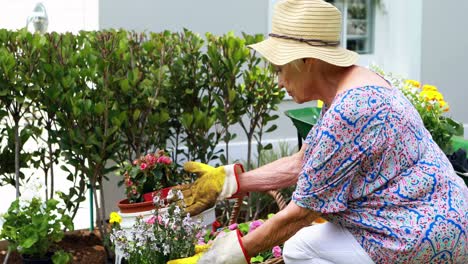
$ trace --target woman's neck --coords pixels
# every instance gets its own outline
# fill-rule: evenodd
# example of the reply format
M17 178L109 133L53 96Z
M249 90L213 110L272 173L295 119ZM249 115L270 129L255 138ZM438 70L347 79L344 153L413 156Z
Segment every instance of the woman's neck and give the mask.
M355 65L348 67L338 67L330 64L326 64L320 69L322 69L320 73L321 78L317 79L319 90L319 94L322 96L321 100L328 105L330 105L336 96L342 92L350 88L347 84L353 72L358 71L360 67Z

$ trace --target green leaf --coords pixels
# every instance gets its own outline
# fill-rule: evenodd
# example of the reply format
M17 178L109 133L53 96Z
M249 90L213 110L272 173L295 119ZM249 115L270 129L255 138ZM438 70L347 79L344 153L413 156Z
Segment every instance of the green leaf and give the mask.
M136 109L133 113L133 120L135 121L139 119L141 112L139 109Z
M55 264L64 264L69 263L72 259L72 255L69 253L62 251L64 250L60 250L56 252L55 252L53 256L52 257L52 262Z
M34 245L38 240L38 236L37 233L30 233L26 239L20 242L20 246L25 249L27 249Z
M260 263L264 261L264 258L260 255L255 256L257 257L253 257L249 260L253 263L257 263L258 262Z
M122 92L126 93L129 92L130 88L128 79L124 79L120 81L120 86L122 90Z

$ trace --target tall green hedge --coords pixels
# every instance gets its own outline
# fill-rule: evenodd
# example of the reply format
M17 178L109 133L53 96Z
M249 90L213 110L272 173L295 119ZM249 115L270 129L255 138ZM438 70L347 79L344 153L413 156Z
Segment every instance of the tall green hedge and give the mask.
M285 94L276 87L272 69L252 51L247 48L247 44L262 40L261 35L236 37L232 32L221 36L209 34L202 37L188 30L180 32L141 33L122 31L81 32L77 35L66 33L31 34L25 30L13 31L1 29L0 34L0 183L17 185L24 176L20 169L25 167L42 169L50 179L48 196L53 197L54 175L59 159L65 164L60 168L68 173L68 179L75 184L63 196L74 213L83 199L87 183L94 189L100 189L106 177L118 168L109 164L119 165L155 148L172 148L174 160L188 160L229 162L229 142L236 136L229 131L232 125L241 124L249 140L249 164L251 164L251 145L254 138L262 149L261 139L263 134L276 128L271 122L278 117L272 114ZM28 153L23 148L28 139L34 141L38 148ZM104 219L103 204L95 204L99 210L98 220ZM217 148L219 142L224 142L222 151Z

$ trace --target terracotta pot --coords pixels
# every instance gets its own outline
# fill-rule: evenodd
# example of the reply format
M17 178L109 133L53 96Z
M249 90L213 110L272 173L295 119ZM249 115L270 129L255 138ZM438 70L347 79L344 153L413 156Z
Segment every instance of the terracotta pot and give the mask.
M119 201L117 205L121 213L134 213L152 210L156 208L155 207L152 201L147 201L136 203L129 203L128 199L124 199L124 200Z

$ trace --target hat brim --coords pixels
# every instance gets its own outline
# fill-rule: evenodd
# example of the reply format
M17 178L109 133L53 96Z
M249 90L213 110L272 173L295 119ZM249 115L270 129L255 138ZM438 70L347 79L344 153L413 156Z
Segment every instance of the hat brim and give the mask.
M304 58L314 58L319 59L334 65L345 67L350 66L356 63L359 57L357 53L338 46L337 47L323 46L312 46L306 43L293 40L289 40L274 38L270 38L255 44L247 46L257 51L274 65L284 65L294 60Z

